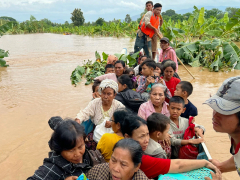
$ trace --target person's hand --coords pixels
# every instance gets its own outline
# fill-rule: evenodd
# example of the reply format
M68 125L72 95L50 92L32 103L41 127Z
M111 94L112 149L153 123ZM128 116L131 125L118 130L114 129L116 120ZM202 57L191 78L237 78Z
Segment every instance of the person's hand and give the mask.
M212 173L210 174L213 176L213 180L221 180L222 179L221 172L217 167L210 162L207 161L207 163L205 167L214 171L215 173L216 174ZM207 178L207 179L205 178L206 180L210 180Z
M94 99L99 98L100 98L100 96L98 92L94 92L93 94L92 92L92 95Z
M168 134L167 138L163 140L163 144L166 145L171 146L171 141L170 140L171 136Z
M203 138L199 138L197 139L191 139L189 140L190 144L199 144L205 141L204 140Z
M219 175L218 173L218 175L213 172L210 172L212 176L212 179L209 178L211 177L205 177L205 180L222 180L222 175L221 174Z
M106 121L105 126L107 128L111 128L111 121Z
M220 168L221 166L221 162L215 159L210 159L209 161L219 169L222 169Z
M158 81L158 83L160 83L164 85L163 79L161 77Z
M193 117L192 122L193 123L195 123L195 117L192 116L189 116L189 120L191 117Z
M155 79L153 77L149 76L148 78L147 76L146 86L147 86L151 83L155 83Z
M80 124L80 119L76 118L75 121Z
M76 176L70 176L66 178L64 179L66 180L77 180L79 178Z
M204 138L203 131L201 128L196 127L194 128L196 136L198 137L201 136L199 137Z

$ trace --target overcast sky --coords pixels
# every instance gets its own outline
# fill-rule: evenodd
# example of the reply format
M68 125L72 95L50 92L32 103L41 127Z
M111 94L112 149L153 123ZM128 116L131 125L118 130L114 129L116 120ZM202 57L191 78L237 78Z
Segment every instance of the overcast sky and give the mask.
M30 14L34 16L39 20L44 18L48 18L52 21L60 21L62 22L67 21L71 22L70 18L71 16L71 12L76 8L80 8L83 12L85 18L85 22L94 21L100 17L104 18L106 20L112 20L113 18L120 19L124 19L127 13L131 16L139 15L143 11L146 0L0 0L0 16L9 16L14 18L19 21L24 21L30 18ZM195 4L198 7L214 7L222 9L225 7L240 7L240 0L181 0L163 1L159 1L163 6L163 12L169 9L173 9L176 11L192 8ZM155 4L158 1L153 1Z

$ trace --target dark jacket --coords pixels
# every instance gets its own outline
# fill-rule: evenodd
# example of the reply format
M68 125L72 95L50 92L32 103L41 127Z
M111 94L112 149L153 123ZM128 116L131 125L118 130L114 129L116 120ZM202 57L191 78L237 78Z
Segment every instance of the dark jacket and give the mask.
M61 155L57 155L54 151L49 152L49 158L45 158L43 162L43 165L38 168L35 172L33 176L30 177L26 180L43 180L41 179L48 180L63 180L68 177L71 176L79 176L83 173L85 173L85 174L92 168L91 163L90 157L87 150L86 150L84 155L83 156L83 163L75 164L72 163L63 158Z
M147 101L143 99L140 93L137 92L130 89L126 89L120 92L116 95L115 99L119 101L124 105L125 105L125 107L137 113L139 108L142 103L146 102Z

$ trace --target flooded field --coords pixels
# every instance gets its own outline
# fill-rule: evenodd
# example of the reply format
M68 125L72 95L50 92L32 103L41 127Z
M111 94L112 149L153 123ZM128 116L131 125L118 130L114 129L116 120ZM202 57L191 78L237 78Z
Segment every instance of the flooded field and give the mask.
M0 125L1 129L0 134L0 180L24 179L33 174L36 169L42 164L44 158L48 156L49 149L48 144L52 131L49 127L47 123L50 117L55 116L69 117L74 118L80 109L85 107L91 99L91 86L85 86L83 82L76 87L72 86L69 77L76 66L81 64L85 59L94 59L94 54L96 50L101 53L103 51L109 54L118 53L125 47L129 52L133 50L134 41L126 38L86 37L73 35L69 36L54 34L30 34L28 35L5 35L0 40L0 49L10 50L10 57L6 59L10 66L7 68L0 68ZM234 71L226 73L219 72L219 73L210 72L206 69L188 67L196 78L194 81L184 68L181 65L178 72L182 79L192 82L195 90L189 99L197 106L199 114L196 119L197 123L204 125L206 129L206 143L212 157L221 161L228 159L230 155L229 151L230 143L228 136L225 134L216 133L212 128L211 118L212 110L206 105L201 105L210 95L215 93L224 80L229 77L240 75L240 71ZM223 174L225 180L230 180L238 178L237 172Z

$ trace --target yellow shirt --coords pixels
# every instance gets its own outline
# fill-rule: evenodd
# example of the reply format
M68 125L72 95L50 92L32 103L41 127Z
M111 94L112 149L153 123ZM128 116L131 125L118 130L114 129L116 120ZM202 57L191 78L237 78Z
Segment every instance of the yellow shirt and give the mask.
M120 140L125 138L123 137L122 137L114 133L113 134L111 133L105 133L101 138L97 145L97 148L96 149L100 150L101 153L106 161L107 162L109 162L110 158L111 158L112 152L114 145Z

